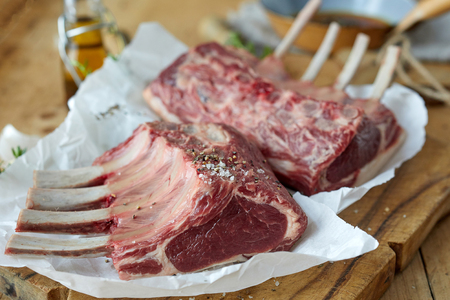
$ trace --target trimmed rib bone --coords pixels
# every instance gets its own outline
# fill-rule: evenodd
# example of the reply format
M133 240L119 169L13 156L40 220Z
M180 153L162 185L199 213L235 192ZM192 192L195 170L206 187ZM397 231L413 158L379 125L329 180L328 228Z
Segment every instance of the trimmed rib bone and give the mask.
M40 188L65 188L82 187L92 185L96 183L96 179L100 177L105 173L102 167L96 166L90 166L92 167L81 168L74 170L44 170L34 171L34 186Z
M395 69L397 65L401 50L398 46L389 46L387 50L373 85L373 90L370 99L379 100L382 96L392 80L393 75Z
M92 209L102 207L102 203L105 202L105 198L113 194L107 186L97 186L95 187L67 189L53 189L31 188L29 189L27 197L26 208L37 210L60 211L68 211Z
M315 54L308 67L301 79L303 81L313 81L316 77L318 73L329 56L334 45L336 39L339 33L340 27L338 23L332 22L329 27L325 36L318 50Z
M69 170L38 170L34 172L34 187L39 188L72 188L89 186L101 183L101 177L109 173L122 167L139 155L145 150L149 141L147 137L143 131L140 138L131 140L132 144L130 147L125 147L125 152L121 153L117 158L101 166L94 166Z
M85 238L67 239L52 239L32 236L14 235L9 239L6 248L6 254L11 255L16 255L39 256L43 255L50 256L77 257L83 258L107 256L111 253L112 248L108 245L109 237L107 236Z
M343 90L349 83L353 77L368 46L370 38L366 35L362 33L359 33L353 46L349 56L342 70L334 84L334 88L339 90Z
M306 24L311 18L319 8L321 4L321 0L309 0L307 4L304 7L298 14L296 18L286 34L283 39L280 43L276 48L274 52L274 56L279 59L287 52L289 48L300 33L303 29Z
M20 212L16 229L17 232L30 232L49 233L72 234L88 234L107 233L112 223L112 219L111 210L107 208L105 209L101 209L86 211L75 212L53 211L41 211L29 209L24 209Z

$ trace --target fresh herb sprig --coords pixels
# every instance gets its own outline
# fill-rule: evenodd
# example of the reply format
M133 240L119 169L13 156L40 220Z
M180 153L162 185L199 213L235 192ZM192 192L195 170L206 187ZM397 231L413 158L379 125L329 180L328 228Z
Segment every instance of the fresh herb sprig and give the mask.
M27 150L26 148L22 148L19 146L15 147L17 148L11 148L12 153L15 159L19 158L20 156L24 154ZM4 161L0 159L0 174L4 172L5 172L6 168L10 166L12 162L7 163Z
M11 149L13 154L13 155L16 159L22 155L27 151L27 148L23 148L23 149L19 146L16 147L18 148L13 148Z
M74 67L78 68L78 69L84 77L86 77L90 74L92 73L92 69L88 66L88 61L86 60L83 64L78 61L74 60L72 60L71 63Z
M232 32L226 42L227 45L230 45L235 47L244 49L256 56L256 51L254 43L250 42L248 42L244 43L244 42L237 32ZM261 59L273 53L273 51L270 47L266 46L264 46L262 53L259 57Z
M115 55L111 53L109 53L108 56L109 57L115 61L118 61L119 60L119 56L121 55L117 54L119 55Z

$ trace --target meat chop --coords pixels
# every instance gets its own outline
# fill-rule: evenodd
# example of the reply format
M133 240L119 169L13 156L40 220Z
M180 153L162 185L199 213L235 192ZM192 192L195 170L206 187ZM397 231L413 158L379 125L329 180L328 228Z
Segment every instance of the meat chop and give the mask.
M289 250L303 233L307 225L307 217L285 188L280 185L258 148L230 126L218 124L187 124L181 125L165 122L156 122L140 125L128 140L97 158L92 167L63 171L35 171L35 187L30 189L27 201L27 208L21 211L17 225L16 232L35 232L57 234L107 234L102 236L77 239L38 238L14 234L9 241L5 253L11 255L54 255L70 257L84 257L111 256L121 279L128 280L142 277L190 272L246 260L258 253ZM99 183L104 183L100 186L84 187Z
M249 138L255 140L280 180L307 195L338 189L343 186L354 186L360 178L366 178L365 174L360 174L362 169L378 155L381 143L382 134L371 119L365 115L363 109L353 106L326 101L319 101L288 90L280 89L269 80L258 75L254 68L255 62L247 56L243 57L242 50L236 50L231 47L223 47L215 42L198 46L181 56L144 90L144 97L152 109L164 119L173 122L221 122L234 126ZM362 171L372 173L373 168Z

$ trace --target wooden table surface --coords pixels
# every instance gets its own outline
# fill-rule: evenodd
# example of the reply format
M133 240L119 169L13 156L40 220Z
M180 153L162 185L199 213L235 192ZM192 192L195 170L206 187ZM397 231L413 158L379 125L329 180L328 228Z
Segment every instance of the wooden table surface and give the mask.
M43 136L54 130L65 118L67 110L63 94L63 80L61 74L61 66L56 45L57 39L56 19L62 11L62 1L46 0L0 0L0 129L10 123L24 133ZM203 41L198 32L198 23L199 19L210 14L225 16L228 11L237 8L241 0L163 0L103 0L104 4L109 7L116 17L121 29L133 36L140 22L158 21L178 38L189 46L193 46ZM446 217L437 223L408 267L396 276L392 284L382 298L383 300L404 299L450 299L450 217ZM429 104L429 123L426 128L428 137L450 146L450 108L441 105ZM319 75L318 84L330 84L342 66L345 56L344 52L337 55L327 62L324 69ZM369 59L361 65L353 84L371 83L375 73L373 64ZM430 63L426 67L445 84L450 86L450 65ZM304 56L294 58L288 57L305 66L311 57ZM1 300L5 297L0 294Z

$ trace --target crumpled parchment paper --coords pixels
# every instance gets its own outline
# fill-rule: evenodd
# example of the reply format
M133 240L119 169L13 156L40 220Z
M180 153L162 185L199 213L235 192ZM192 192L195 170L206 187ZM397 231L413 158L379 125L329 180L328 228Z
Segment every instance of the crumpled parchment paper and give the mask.
M156 23L146 23L141 25L133 41L124 51L118 62L107 58L103 67L89 76L69 103L70 111L65 121L55 131L44 138L0 175L0 248L0 265L18 267L26 266L61 283L71 289L96 297L133 297L137 298L171 296L188 296L201 294L236 291L262 282L270 278L295 273L327 261L335 261L354 257L375 249L379 243L361 230L346 223L335 215L335 211L362 197L363 192L337 191L337 195L343 195L343 200L330 193L324 194L321 199L310 199L297 193L293 196L309 217L308 229L291 252L283 252L260 254L245 262L210 271L142 279L125 282L120 280L111 262L105 264L105 258L86 259L10 257L3 254L8 239L13 234L19 212L24 206L28 188L32 186L32 174L34 169L68 169L90 165L96 157L125 140L140 123L155 120L156 116L149 110L141 95L143 88L187 48ZM411 129L421 140L410 143L420 147L423 143L423 133L419 130L424 120L423 103L414 92L395 84L386 95L386 104L393 109L405 110L405 122L413 121L420 124ZM383 171L381 179L374 179L373 186L389 179L395 167L419 151L407 142L404 149ZM355 87L360 92L366 92L371 86ZM409 106L415 107L409 117ZM59 238L79 238L75 237L55 236Z

